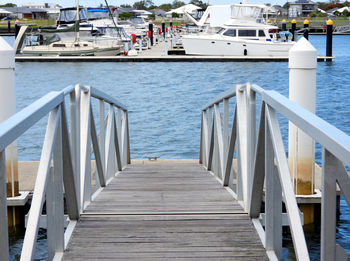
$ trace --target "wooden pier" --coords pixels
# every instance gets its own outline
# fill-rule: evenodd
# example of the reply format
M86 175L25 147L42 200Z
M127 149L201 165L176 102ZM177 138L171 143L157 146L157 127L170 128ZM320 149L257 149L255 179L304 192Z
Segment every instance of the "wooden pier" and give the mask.
M76 226L69 244L64 254L64 260L84 260L88 259L101 260L107 259L120 260L166 260L170 259L183 260L268 260L265 250L251 220L243 209L227 190L201 165L193 163L182 163L176 160L165 163L137 164L129 165L113 179L109 185L105 187L85 210Z

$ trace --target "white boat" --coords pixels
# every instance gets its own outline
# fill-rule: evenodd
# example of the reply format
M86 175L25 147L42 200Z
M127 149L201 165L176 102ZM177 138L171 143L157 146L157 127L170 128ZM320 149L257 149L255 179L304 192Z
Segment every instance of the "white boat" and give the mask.
M182 36L182 44L186 54L196 55L253 56L287 57L289 49L296 43L291 41L292 35L288 32L284 32L279 40L277 33L278 27L262 23L264 9L262 5L241 4L231 5L231 12L232 18L222 25L219 30L215 34L205 33Z

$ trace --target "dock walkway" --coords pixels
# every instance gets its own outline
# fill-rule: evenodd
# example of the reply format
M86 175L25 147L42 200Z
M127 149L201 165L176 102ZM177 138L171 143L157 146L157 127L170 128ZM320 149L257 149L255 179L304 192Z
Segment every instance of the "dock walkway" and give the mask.
M166 260L170 259L185 260L268 260L265 250L251 220L238 203L224 187L201 165L193 163L166 162L147 164L135 163L128 165L124 171L119 173L97 196L93 202L87 207L77 224L63 258L65 260L127 260Z

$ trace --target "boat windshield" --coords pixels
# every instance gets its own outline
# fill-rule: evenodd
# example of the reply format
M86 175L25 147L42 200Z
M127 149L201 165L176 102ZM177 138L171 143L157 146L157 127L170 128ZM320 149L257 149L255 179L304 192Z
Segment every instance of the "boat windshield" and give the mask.
M87 12L88 18L89 20L93 20L100 19L109 18L108 8L87 8Z
M231 5L231 18L235 19L244 20L250 20L254 21L258 23L262 23L264 20L263 16L264 10L261 6L257 5Z
M60 12L58 20L58 24L63 23L72 23L76 21L76 9L67 9L65 10L60 10ZM86 20L86 16L85 11L84 9L80 9L79 15L80 21L85 20Z
M218 30L217 33L217 34L221 34L225 29L226 28L222 28Z
M143 18L141 17L130 17L129 19L132 23L137 24L144 24L145 22Z
M234 29L229 29L223 33L223 35L232 37L236 37L236 30Z

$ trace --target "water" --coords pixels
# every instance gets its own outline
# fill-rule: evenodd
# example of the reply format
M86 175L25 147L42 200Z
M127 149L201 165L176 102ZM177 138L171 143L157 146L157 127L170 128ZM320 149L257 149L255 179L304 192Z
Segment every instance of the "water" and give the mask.
M163 158L198 158L199 148L201 107L216 95L238 83L243 83L249 81L257 84L264 88L275 90L288 97L288 63L284 62L274 63L265 62L257 63L246 63L233 62L229 63L16 63L16 78L17 110L21 109L52 90L60 90L69 85L77 83L88 84L112 95L123 103L128 106L130 130L131 158L143 158L147 156L159 156ZM317 74L317 97L316 114L350 135L350 106L348 100L350 96L349 80L350 70L348 64L350 54L347 50L350 40L350 36L335 36L333 40L335 60L331 63L318 63ZM20 160L39 160L42 142L46 123L44 119L38 123L36 127L28 131L18 142ZM341 199L341 214L338 226L337 241L350 254L350 213L345 201ZM307 237L312 259L319 260L319 228L308 227ZM325 55L325 36L310 36L310 41L317 49L319 55ZM285 239L284 257L286 260L293 259L290 249L291 242ZM320 161L320 147L315 157Z

